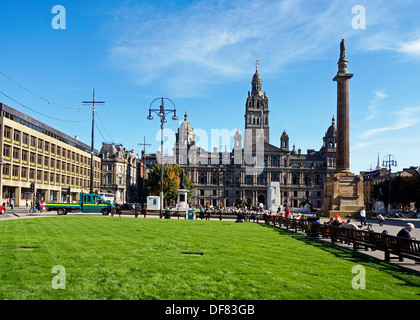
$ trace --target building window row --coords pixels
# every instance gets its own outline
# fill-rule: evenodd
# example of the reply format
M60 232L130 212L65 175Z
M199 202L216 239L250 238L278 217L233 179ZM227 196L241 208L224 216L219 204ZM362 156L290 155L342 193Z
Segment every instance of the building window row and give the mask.
M82 155L78 153L54 144L52 143L19 131L6 126L5 126L3 134L3 139L6 143L10 143L10 147L13 145L18 146L22 148L22 150L29 150L36 151L59 158L65 160L86 165L89 165L90 161L90 157ZM13 130L13 142L11 138Z
M3 110L1 115L14 121L32 129L39 132L44 134L52 138L65 143L71 146L79 149L85 152L91 152L88 146L81 143L76 143L61 135L50 131L35 124L21 118L15 115L10 113ZM12 129L9 127L5 127L4 138L10 141ZM17 143L20 143L19 131L15 130L16 134L13 135ZM27 138L27 134L22 133L22 144L25 140L26 145L28 140ZM35 144L30 146L35 147Z

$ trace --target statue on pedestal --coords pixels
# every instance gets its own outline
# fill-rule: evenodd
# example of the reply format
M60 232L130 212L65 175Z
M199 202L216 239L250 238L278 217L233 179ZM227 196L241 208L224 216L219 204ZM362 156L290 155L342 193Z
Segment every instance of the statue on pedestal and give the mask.
M181 176L180 185L180 189L186 189L185 184L185 178L183 169L181 169Z

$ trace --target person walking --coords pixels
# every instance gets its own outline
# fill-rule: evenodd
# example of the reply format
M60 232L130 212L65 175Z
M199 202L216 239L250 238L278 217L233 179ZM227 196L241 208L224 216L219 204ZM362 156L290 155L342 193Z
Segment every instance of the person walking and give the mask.
M383 226L385 219L381 214L378 215L379 221L379 225L382 226Z
M365 227L367 225L366 214L365 208L364 206L360 212L361 221L361 225L363 225L364 223Z

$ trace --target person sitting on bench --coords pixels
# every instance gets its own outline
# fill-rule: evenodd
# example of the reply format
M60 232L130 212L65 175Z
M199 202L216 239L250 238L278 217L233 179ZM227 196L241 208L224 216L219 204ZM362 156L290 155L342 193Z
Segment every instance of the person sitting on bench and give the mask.
M402 229L398 232L397 237L406 238L406 239L417 240L411 236L410 232L414 229L414 225L411 223L407 223L407 225Z

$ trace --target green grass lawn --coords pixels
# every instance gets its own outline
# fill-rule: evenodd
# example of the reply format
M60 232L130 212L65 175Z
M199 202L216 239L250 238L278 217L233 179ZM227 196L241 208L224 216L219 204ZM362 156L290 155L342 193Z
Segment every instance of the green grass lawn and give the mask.
M56 217L0 221L0 299L146 299L173 300L225 299L229 300L284 299L420 299L420 278L418 274L285 230L255 223L238 223L225 221L177 220L84 216L62 216ZM357 265L364 266L366 273L366 288L357 290L352 288L352 280L357 274L352 272L352 268ZM52 273L52 267L59 265L65 268L66 289L53 289L52 282L57 273Z

